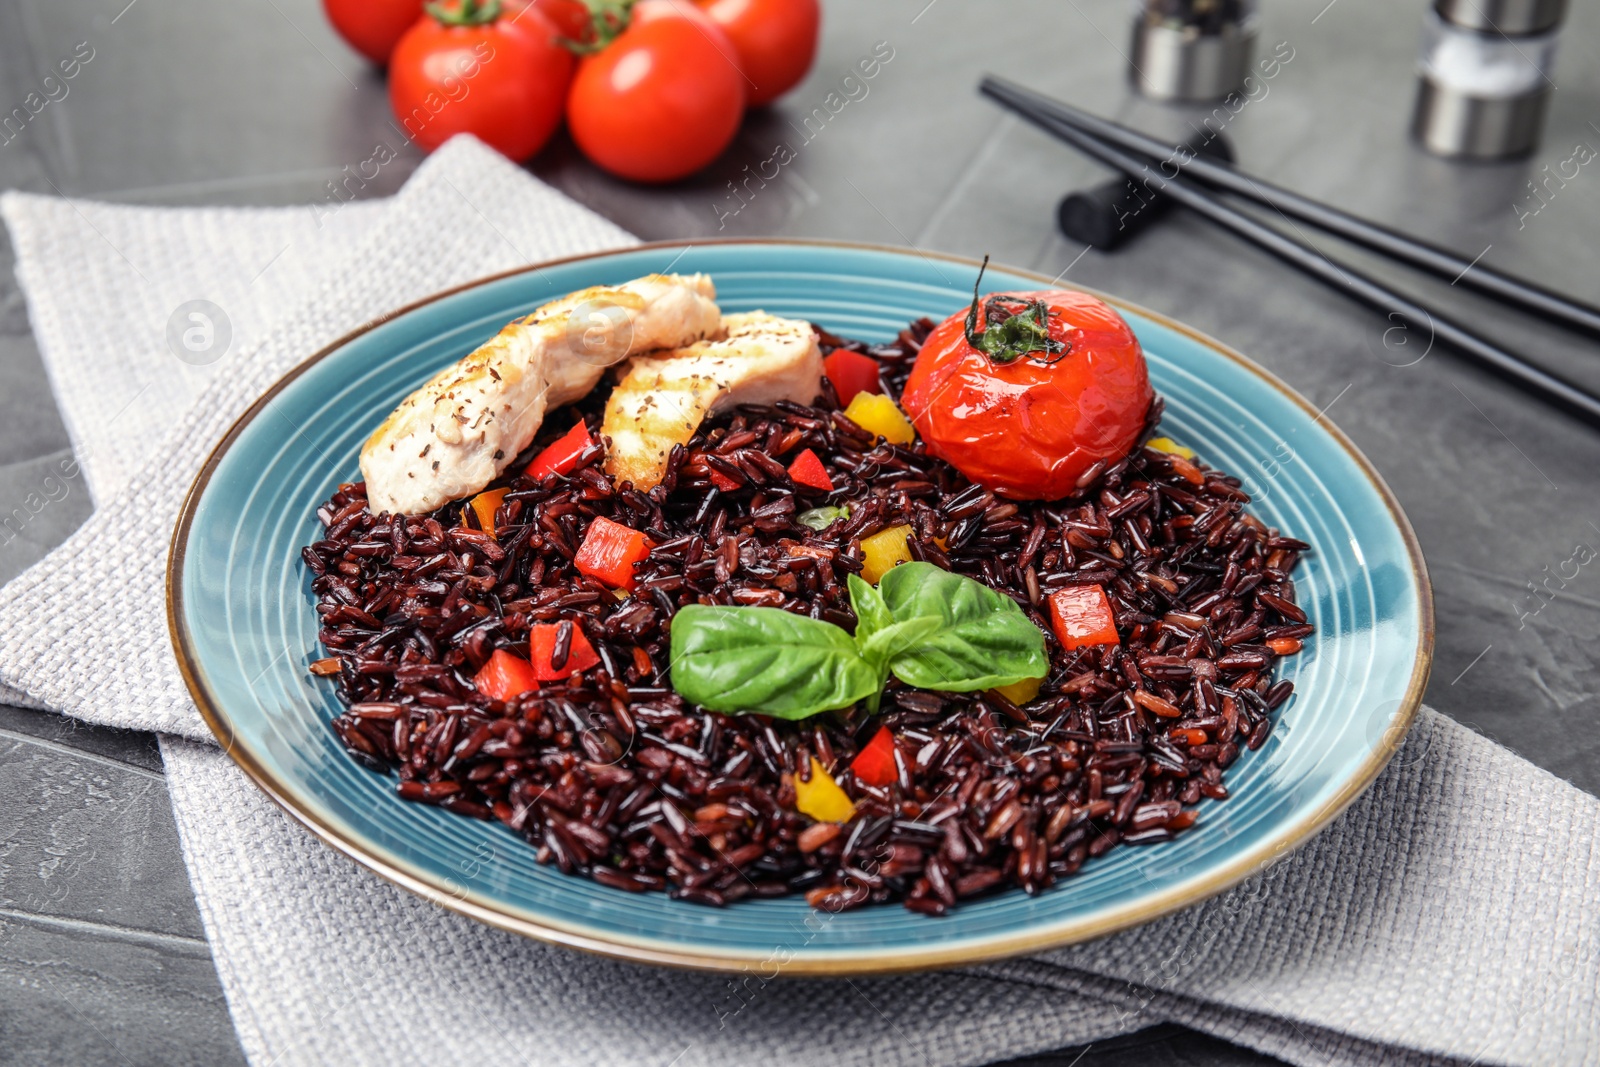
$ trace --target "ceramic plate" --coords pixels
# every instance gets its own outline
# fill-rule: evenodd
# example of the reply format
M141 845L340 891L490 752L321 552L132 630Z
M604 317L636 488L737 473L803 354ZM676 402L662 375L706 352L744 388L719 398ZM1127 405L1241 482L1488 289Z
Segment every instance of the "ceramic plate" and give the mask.
M168 609L177 655L196 702L232 758L270 795L323 840L389 879L485 922L533 937L634 960L710 969L735 969L786 956L789 974L847 974L941 966L1042 950L1139 924L1219 893L1315 833L1370 784L1408 728L1427 682L1433 635L1430 592L1418 543L1392 496L1364 458L1302 398L1247 359L1168 319L1110 298L1136 330L1167 406L1163 432L1245 481L1257 515L1313 546L1296 574L1300 597L1318 633L1283 669L1297 689L1265 747L1245 755L1229 770L1230 801L1202 803L1197 828L1157 847L1115 849L1037 898L1015 891L967 903L937 920L890 905L822 917L797 898L743 901L721 910L610 889L535 863L535 851L507 829L397 799L394 780L363 769L345 754L328 725L339 710L330 685L311 679L305 666L317 653L317 620L299 548L322 535L314 511L341 481L358 479L357 450L383 417L420 382L491 336L508 320L568 291L664 270L710 273L725 311L757 309L812 320L844 336L886 341L915 316L944 317L968 304L977 263L883 248L778 241L658 245L540 265L441 294L356 333L307 360L243 415L201 470L173 536ZM984 282L991 289L1040 288L1048 278L992 266Z

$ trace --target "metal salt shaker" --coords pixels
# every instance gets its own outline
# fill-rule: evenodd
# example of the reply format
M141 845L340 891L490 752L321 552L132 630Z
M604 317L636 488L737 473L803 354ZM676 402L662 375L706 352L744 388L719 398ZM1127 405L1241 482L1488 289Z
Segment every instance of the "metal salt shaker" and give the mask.
M1256 0L1135 0L1130 77L1145 96L1162 101L1201 101L1219 99L1238 89L1247 74L1257 33Z
M1413 136L1429 151L1441 156L1468 159L1498 159L1527 154L1537 146L1553 84L1551 77L1560 25L1566 11L1566 0L1436 0L1425 17L1422 46L1418 64L1419 84L1412 125Z

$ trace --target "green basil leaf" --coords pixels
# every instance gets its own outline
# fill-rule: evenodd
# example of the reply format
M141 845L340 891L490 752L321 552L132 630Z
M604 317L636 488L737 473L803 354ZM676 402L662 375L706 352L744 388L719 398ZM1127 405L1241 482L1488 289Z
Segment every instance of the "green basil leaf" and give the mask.
M1047 675L1049 665L1042 633L1012 600L975 580L948 572L928 563L915 561L892 568L879 583L878 592L893 618L901 624L913 619L934 619L939 624L889 661L890 671L903 682L919 688L960 692L992 688Z
M687 700L718 712L754 712L785 719L802 719L824 711L847 707L882 690L883 674L863 658L851 636L837 626L774 608L690 605L679 610L671 620L671 680L675 690Z
M858 628L856 641L862 656L871 664L889 664L898 656L923 644L945 625L942 619L935 617L918 617L899 622L893 622L879 629L874 630L863 640Z
M893 624L895 620L877 588L855 574L849 574L847 580L847 587L852 606L858 619L855 639L859 648L875 632Z
M850 511L849 506L821 506L803 511L797 515L796 520L800 524L819 532L823 531L835 522L849 517Z

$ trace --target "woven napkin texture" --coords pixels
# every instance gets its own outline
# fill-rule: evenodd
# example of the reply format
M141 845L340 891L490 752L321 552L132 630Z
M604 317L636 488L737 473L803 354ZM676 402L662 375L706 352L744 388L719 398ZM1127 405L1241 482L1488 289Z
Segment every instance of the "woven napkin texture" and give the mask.
M1600 802L1426 709L1410 739L1373 789L1319 837L1224 896L1135 931L1041 957L940 974L839 982L684 974L591 958L492 930L390 886L322 846L269 803L214 746L164 737L163 752L188 868L241 1041L253 1064L390 1064L490 1057L549 1064L978 1064L1094 1040L1169 1020L1302 1064L1600 1064L1600 845ZM233 418L289 367L366 320L439 289L515 265L633 242L632 238L465 138L434 155L392 202L316 210L203 210L128 208L11 194L0 200L41 350L98 507L82 531L0 592L0 681L28 701L87 720L209 741L178 676L166 635L163 588L165 545L188 482ZM201 296L226 309L235 337L230 353L206 369L183 365L165 347L165 321L175 306Z

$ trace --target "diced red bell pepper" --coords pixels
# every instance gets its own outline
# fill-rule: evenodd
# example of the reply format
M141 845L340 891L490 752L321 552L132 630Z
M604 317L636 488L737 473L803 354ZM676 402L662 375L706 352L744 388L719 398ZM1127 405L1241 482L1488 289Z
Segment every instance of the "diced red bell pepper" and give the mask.
M509 491L506 487L481 493L471 499L470 504L478 519L480 528L491 536L496 536L495 515Z
M474 686L482 694L496 700L505 701L522 693L539 688L539 680L533 667L529 662L498 648L474 677Z
M615 588L631 590L635 585L634 565L647 557L653 545L643 533L598 516L591 525L573 561L578 570Z
M884 787L894 782L899 777L895 761L895 743L893 735L888 727L882 727L869 743L861 749L851 764L851 770L857 781L877 787Z
M709 477L714 486L723 493L735 491L741 487L740 482L716 469L711 467Z
M553 665L553 656L561 624L535 624L529 628L530 656L533 672L540 681L550 681L561 680L594 666L601 662L581 627L573 623L568 655L563 666L558 668Z
M872 358L846 349L839 349L824 358L824 371L833 385L841 406L846 406L860 392L880 394L882 390L879 380L879 363Z
M1068 587L1051 594L1048 599L1053 630L1063 647L1068 651L1087 646L1119 643L1114 614L1104 591L1099 584Z
M833 492L834 486L821 461L814 451L808 448L801 452L788 468L788 475L795 484L815 489L824 492Z
M570 431L536 455L525 470L527 477L538 480L551 475L569 473L576 465L581 454L594 444L584 421L579 421Z

